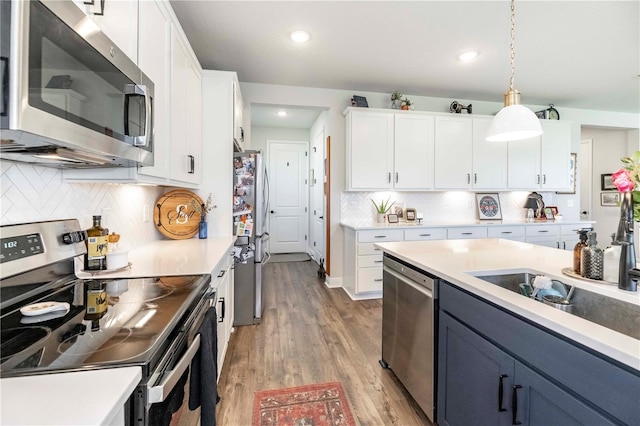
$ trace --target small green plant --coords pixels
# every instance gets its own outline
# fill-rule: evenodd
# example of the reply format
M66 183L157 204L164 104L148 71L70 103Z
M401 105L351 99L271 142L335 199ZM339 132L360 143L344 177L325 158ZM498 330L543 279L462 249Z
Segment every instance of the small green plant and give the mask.
M402 105L410 106L414 103L411 100L405 97L406 98L402 99Z
M398 90L394 90L391 94L391 101L401 100L403 95Z
M391 208L395 203L395 201L391 202L390 201L390 196L386 201L386 202L381 200L379 204L378 204L372 199L370 199L376 209L376 212L380 214L386 214Z

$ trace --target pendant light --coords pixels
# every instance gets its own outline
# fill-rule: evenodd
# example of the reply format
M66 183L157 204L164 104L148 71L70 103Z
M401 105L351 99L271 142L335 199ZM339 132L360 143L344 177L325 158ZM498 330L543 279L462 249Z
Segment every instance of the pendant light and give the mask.
M515 57L515 50L514 46L515 34L515 0L511 0L511 29L510 58L511 72L509 89L504 96L504 106L494 118L488 130L486 140L500 142L526 139L541 135L543 132L540 122L533 111L526 107L520 104L520 92L514 89Z

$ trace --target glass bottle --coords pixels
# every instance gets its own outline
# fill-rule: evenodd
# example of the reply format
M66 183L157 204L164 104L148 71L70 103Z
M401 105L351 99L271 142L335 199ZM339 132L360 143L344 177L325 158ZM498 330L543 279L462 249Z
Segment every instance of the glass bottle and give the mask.
M108 306L106 288L106 283L103 281L98 281L93 280L85 282L85 307L86 307L84 319L92 321L92 330L94 331L99 328L99 319L103 317L106 314Z
M603 280L603 267L604 255L603 250L597 247L597 239L596 232L592 231L588 233L588 246L583 249L581 255L581 276L595 280Z
M108 230L101 226L101 216L97 215L93 217L93 227L87 230L87 241L86 239L87 253L85 256L85 265L84 269L88 271L97 270L107 270L106 257L108 246Z
M581 276L581 255L583 248L587 246L587 234L588 230L580 229L578 231L580 240L575 246L573 250L573 272Z

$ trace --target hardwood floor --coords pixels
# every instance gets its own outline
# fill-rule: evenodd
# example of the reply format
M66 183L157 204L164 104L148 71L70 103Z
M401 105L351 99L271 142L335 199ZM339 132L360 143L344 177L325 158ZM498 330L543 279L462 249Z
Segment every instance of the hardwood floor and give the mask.
M381 300L353 302L342 289L329 289L316 277L317 263L301 262L267 264L264 268L264 314L260 325L238 327L232 336L218 386L218 392L222 399L217 407L217 421L220 426L251 426L254 391L333 381L342 382L356 422L361 425L427 425L431 424L392 373L378 365L381 353Z

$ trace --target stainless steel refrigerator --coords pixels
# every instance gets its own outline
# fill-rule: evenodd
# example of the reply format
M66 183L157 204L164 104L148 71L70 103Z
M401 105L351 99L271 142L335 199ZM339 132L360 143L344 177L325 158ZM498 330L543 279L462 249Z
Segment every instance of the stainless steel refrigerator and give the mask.
M233 195L233 224L234 234L237 238L234 249L234 326L249 325L260 323L263 309L262 302L262 265L270 258L263 248L269 234L265 231L266 216L269 201L268 192L268 176L263 163L263 154L259 151L234 152L233 177L234 184Z

